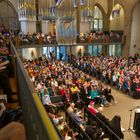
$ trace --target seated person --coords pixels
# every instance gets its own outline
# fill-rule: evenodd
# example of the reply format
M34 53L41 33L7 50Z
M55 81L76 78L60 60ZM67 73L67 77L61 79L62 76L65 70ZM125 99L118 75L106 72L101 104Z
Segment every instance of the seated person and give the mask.
M67 113L69 113L69 114L74 112L75 104L73 103L71 103L69 107L67 109Z
M44 96L42 96L42 100L43 104L45 107L48 112L51 107L55 107L56 106L52 103L49 95L48 92L44 92Z
M95 122L91 122L85 129L86 134L87 133L90 138L94 137L93 136L93 134L94 136L97 130L97 122L93 121Z
M79 117L77 113L78 113L78 110L76 109L74 109L74 112L70 114L70 115L75 122L75 123L81 127L81 129L84 129L84 126L85 122Z
M65 123L63 119L61 119L61 121L60 119L57 127L60 132L62 132L66 123Z
M94 108L94 103L92 100L88 106L88 109L93 115L97 117L104 123L108 126L110 127L111 125L110 121L102 114L103 110L103 109L104 108L100 107L97 109Z
M53 122L56 126L59 124L60 120L63 120L63 117L61 115L57 114L56 115L54 114L49 114L49 115Z
M106 99L110 104L113 99L114 103L117 103L114 98L111 94L111 88L107 86L104 90L104 94L106 98Z
M92 139L95 140L103 140L102 135L103 137L103 134L102 129L97 129L95 134L93 135Z
M95 105L94 101L91 101L89 105L88 104L88 109L92 114L96 116L96 115L98 112L98 110L96 108L95 110L94 103Z
M91 86L90 96L87 98L94 100L95 103L97 104L101 104L101 99L99 95L99 93L96 87L97 86Z
M74 83L70 89L71 90L71 94L72 100L76 102L77 100L81 100L80 99L79 95L80 91L79 89Z
M75 132L71 129L69 129L68 132L67 137L66 135L65 140L76 140L76 136L79 134L77 132L73 133Z

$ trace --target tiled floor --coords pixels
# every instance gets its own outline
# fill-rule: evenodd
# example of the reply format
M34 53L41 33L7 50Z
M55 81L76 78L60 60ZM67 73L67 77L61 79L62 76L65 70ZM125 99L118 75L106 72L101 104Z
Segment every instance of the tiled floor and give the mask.
M112 102L112 106L108 107L109 108L104 108L104 112L103 112L105 116L109 118L110 120L112 119L114 115L120 115L121 117L122 126L125 130L124 134L125 136L125 140L140 140L140 138L136 137L135 133L132 133L134 132L128 130L129 126L130 115L130 111L129 110L138 106L140 106L140 98L139 100L133 99L134 98L127 96L129 95L126 95L120 91L117 90L113 88L112 90L112 94L117 102L117 104L113 104ZM131 128L133 128L134 119L135 111L135 110L132 111L131 124Z

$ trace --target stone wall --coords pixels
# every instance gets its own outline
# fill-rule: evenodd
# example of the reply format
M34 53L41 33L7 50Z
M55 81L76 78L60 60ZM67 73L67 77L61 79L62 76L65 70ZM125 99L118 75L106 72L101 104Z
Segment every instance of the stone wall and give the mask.
M140 22L140 12L139 14L140 10L140 3L138 4L137 4L133 12L132 20L131 33L131 38L130 51L130 55L133 56L137 53L140 54L140 26L139 28Z

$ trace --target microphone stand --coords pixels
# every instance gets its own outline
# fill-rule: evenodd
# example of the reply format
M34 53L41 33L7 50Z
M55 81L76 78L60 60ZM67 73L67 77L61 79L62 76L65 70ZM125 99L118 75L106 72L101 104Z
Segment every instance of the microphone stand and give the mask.
M130 112L129 125L129 126L128 130L134 132L133 128L131 128L131 124L132 112L133 110L140 107L140 106L137 106L129 110Z

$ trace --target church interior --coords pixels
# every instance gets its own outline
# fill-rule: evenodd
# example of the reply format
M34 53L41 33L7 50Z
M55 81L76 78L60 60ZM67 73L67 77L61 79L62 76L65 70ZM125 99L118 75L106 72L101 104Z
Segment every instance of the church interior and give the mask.
M0 140L79 140L140 140L140 25L140 0L0 0Z

